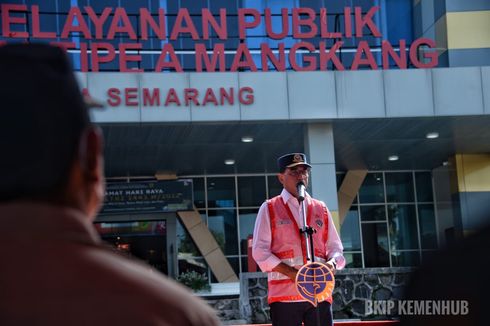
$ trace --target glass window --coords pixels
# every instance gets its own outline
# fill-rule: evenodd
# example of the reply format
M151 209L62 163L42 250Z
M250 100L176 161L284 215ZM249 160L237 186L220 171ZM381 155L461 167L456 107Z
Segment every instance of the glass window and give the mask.
M341 238L344 248L344 250L348 251L353 250L353 251L357 250L361 250L360 234L359 225L359 218L358 213L357 206L353 206L348 212L343 223L342 224L340 232L341 234Z
M195 71L196 67L195 66L195 58L193 58L193 55L195 54L184 54L182 58L182 59L181 63L184 70L185 71ZM187 41L189 42L184 42L184 49L188 49L187 50L193 46L192 41ZM192 43L190 45L186 44L188 43Z
M389 250L386 223L363 223L362 228L363 245L364 255L365 267L389 267Z
M418 207L419 223L420 229L421 245L423 249L437 249L437 240L434 209L434 204L419 204Z
M48 9L50 6L46 7L44 3L40 8L40 18L39 20L42 31L59 31L56 34L60 35L62 33L57 29L59 21L65 22L67 20L60 19L57 14L53 13L58 11L54 7L53 10ZM30 30L31 36L33 27L28 25ZM11 29L12 31L14 26L15 28L15 24L11 24ZM66 16L62 17L66 19ZM15 15L10 14L14 17ZM70 34L73 35L75 34Z
M180 7L182 8L186 8L188 9L190 14L199 15L200 15L202 8L207 8L208 6L208 1L204 0L180 0ZM197 24L195 23L196 24L196 28L197 28Z
M385 1L386 9L385 13L383 14L386 19L386 29L382 30L383 38L389 40L393 44L397 44L399 39L405 39L409 45L412 42L414 26L412 24L413 19L411 14L412 10L412 1L408 0L399 0L397 1ZM414 36L418 37L420 36L416 35Z
M400 205L394 204L388 206L388 213L390 229L391 250L406 249L419 249L418 241L417 226L415 209L415 205Z
M276 175L272 176L268 176L268 198L272 198L280 194L283 188L282 184L279 181Z
M248 210L241 209L239 212L240 239L241 255L248 255L248 243L247 241L248 237L253 235L256 217L259 209L246 209Z
M420 263L420 258L419 251L395 251L393 252L392 253L392 263L393 267L397 267L418 266Z
M235 1L210 1L209 3L209 7L212 11L214 13L219 13L219 9L224 8L226 9L228 15L235 14L237 13L237 2ZM235 30L237 29L232 29Z
M205 197L204 182L204 178L193 178L193 185L194 205L198 208L205 208Z
M208 227L211 232L215 238L223 252L227 255L238 255L238 240L237 233L236 214L236 210L232 209L228 209L226 210L210 210L208 213Z
M346 268L362 268L362 254L360 253L344 253L344 256L346 260Z
M168 271L167 261L166 220L159 221L136 221L109 223L96 223L95 227L103 240L111 244L120 252L124 255L136 257L144 261L166 275Z
M364 221L386 221L386 214L385 205L370 205L368 206L362 206L360 207L361 215L361 220Z
M238 191L239 199L238 197L239 206L243 207L260 206L266 198L266 193L265 178L262 176L255 177L238 177Z
M250 269L249 269L249 260L248 256L242 256L241 259L241 265L242 263L241 270L243 272L260 272L261 270L253 259L253 257L250 261L253 266L250 267Z
M235 207L235 202L236 198L235 193L235 177L218 177L214 178L207 178L208 202L208 208L231 207Z
M418 172L416 173L415 174L416 181L417 201L420 202L432 202L433 200L432 178L430 172Z
M368 173L359 191L359 203L378 203L386 201L384 197L383 174L382 173Z
M413 202L414 200L413 183L412 172L406 173L386 173L386 182L387 202Z
M194 242L192 238L183 225L182 225L178 219L176 225L177 238L176 236L177 245L178 259L185 259L191 257L201 256L201 254ZM201 218L205 221L206 217L205 215L201 214Z

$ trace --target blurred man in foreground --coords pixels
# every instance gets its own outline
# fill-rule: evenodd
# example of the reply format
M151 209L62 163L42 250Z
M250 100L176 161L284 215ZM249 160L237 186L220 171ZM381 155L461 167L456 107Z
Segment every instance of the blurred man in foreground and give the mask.
M185 289L142 264L119 256L103 247L92 223L103 201L104 187L103 160L103 142L101 131L90 123L88 111L66 57L61 49L39 44L18 44L0 46L0 139L1 145L0 176L0 325L111 325L217 325L218 321L212 309Z

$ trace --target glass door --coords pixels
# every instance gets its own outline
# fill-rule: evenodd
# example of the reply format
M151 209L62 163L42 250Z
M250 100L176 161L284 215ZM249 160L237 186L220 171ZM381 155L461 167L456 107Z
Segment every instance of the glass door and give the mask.
M167 254L167 220L160 220L158 221L140 221L118 222L109 222L95 223L95 226L102 239L115 247L119 251L129 256L135 257L147 263L166 275L169 274Z

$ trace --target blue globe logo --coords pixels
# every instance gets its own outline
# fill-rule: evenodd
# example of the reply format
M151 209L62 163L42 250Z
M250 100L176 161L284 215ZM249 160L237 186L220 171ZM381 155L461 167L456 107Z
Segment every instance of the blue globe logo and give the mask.
M314 262L302 266L299 270L296 277L296 286L300 296L311 303L312 305L317 306L318 302L322 302L331 297L335 284L333 273L324 263Z

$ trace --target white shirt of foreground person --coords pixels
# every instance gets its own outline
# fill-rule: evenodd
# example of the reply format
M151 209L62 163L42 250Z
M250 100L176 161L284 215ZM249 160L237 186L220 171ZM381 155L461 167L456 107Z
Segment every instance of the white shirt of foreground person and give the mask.
M271 233L270 220L267 202L264 202L260 207L255 224L253 239L253 257L263 272L269 272L282 261L270 251L272 238ZM345 259L343 256L343 247L335 226L332 220L331 215L327 207L328 217L328 225L327 250L328 255L327 260L335 259L336 267L339 270L345 267ZM301 213L301 207L297 199L286 190L284 188L280 195L283 199L284 203L288 205L299 227L303 228L303 219ZM311 196L306 192L306 198Z

